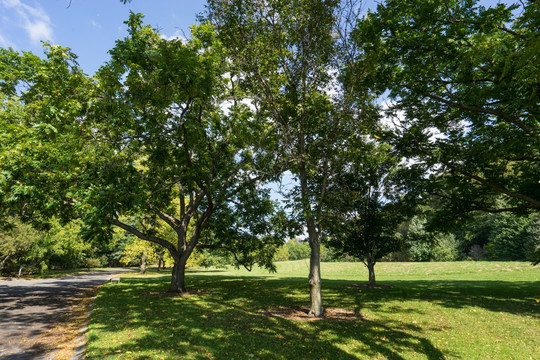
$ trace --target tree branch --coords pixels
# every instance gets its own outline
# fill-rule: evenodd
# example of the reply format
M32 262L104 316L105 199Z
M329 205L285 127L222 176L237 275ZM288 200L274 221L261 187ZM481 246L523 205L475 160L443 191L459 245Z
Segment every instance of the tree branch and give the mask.
M479 113L482 113L494 115L500 118L517 126L528 134L536 135L536 131L524 123L519 119L513 116L507 114L498 109L484 108L471 105L464 104L460 102L454 102L446 99L442 97L428 92L424 95L432 99L443 103L451 107L467 110ZM408 89L413 90L409 86Z
M175 248L173 244L161 238L150 235L145 234L141 232L132 226L124 223L116 219L110 219L110 223L121 228L126 231L138 237L139 239L151 242L162 246L169 250L173 258L179 257L178 252L176 248Z
M178 230L176 229L180 226L181 222L174 217L161 211L151 204L150 202L146 201L145 203L147 207L151 210L156 214L172 228L176 231Z

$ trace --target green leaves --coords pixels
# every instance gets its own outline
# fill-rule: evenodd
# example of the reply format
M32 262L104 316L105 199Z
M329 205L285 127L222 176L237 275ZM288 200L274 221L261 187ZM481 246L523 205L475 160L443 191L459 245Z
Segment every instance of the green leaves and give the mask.
M73 209L69 194L73 193L74 181L78 176L72 169L80 170L88 154L88 148L81 145L85 136L83 132L89 101L94 91L94 82L82 73L75 61L76 56L66 48L45 44L46 56L42 59L30 53L19 53L12 50L0 49L0 154L0 166L3 176L0 204L3 208L1 216L20 214L23 220L31 220L36 224L46 225L50 216L57 214L64 220Z
M359 22L355 34L357 43L362 50L355 66L350 68L350 81L363 84L379 94L388 91L392 102L387 112L389 117L400 118L394 142L397 150L421 163L432 176L433 184L431 190L445 198L450 198L470 209L493 209L495 197L502 195L507 199L508 209L539 209L540 188L537 182L538 174L540 141L538 83L539 61L528 62L537 41L538 22L526 20L538 12L538 4L529 2L517 13L517 7L500 4L493 8L478 7L475 1L452 1L410 2L388 1ZM436 129L437 138L426 136L427 132ZM513 171L515 165L521 170L517 173Z

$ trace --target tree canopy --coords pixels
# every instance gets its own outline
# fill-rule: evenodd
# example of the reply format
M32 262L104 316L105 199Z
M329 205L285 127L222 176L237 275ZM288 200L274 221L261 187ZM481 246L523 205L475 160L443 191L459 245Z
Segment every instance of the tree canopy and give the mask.
M397 149L412 160L413 166L430 178L426 189L446 203L442 210L448 210L444 221L457 220L472 210L495 212L508 211L537 211L540 207L540 122L539 79L540 19L538 2L528 1L523 6L499 4L491 9L478 5L475 0L429 1L416 1L406 2L390 0L379 5L376 12L370 12L357 23L355 38L361 51L356 63L355 74L363 74L349 80L363 83L378 94L388 96L387 116L392 119L395 132L394 143Z

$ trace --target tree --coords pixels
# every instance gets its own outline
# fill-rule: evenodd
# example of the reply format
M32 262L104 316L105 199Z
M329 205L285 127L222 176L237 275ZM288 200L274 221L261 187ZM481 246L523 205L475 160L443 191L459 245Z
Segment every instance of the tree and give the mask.
M111 52L111 59L92 79L81 72L75 61L75 55L62 47L48 47L44 61L29 53L19 54L10 50L2 50L0 66L1 107L0 150L1 175L0 180L2 213L20 213L22 219L35 220L57 214L64 219L78 216L85 220L85 236L96 241L110 241L114 225L142 239L167 248L174 261L170 291L186 292L184 275L186 263L196 246L225 249L242 255L235 259L250 268L255 262L272 270L272 250L282 242L279 216L262 183L273 176L274 155L263 150L274 135L271 126L262 119L257 119L248 105L240 102L235 81L228 68L226 50L215 37L211 26L204 24L193 28L193 39L185 42L178 40L166 41L152 28L142 25L142 15L131 14L128 24L129 37L117 42ZM160 236L155 226L160 220L171 228L177 240L173 243ZM131 223L123 220L137 217L143 221ZM225 217L226 221L213 219L213 215ZM193 228L192 236L187 237L188 226Z
M426 228L427 219L421 216L414 216L408 225L405 234L405 238L408 248L407 250L412 260L417 261L454 261L458 259L459 255L459 249L460 245L453 233L444 233L429 231Z
M185 292L185 271L186 263L196 247L223 248L237 254L237 263L248 266L257 263L272 269L273 249L282 241L274 221L274 205L260 183L272 176L273 155L264 151L264 144L272 139L272 132L267 123L256 118L248 105L239 102L234 78L228 68L226 50L215 37L211 26L204 24L192 28L193 39L186 41L164 39L151 27L142 25L142 15L132 13L127 21L129 36L117 42L111 52L111 60L96 73L100 92L86 121L98 145L94 154L96 160L84 172L87 189L80 201L86 205L84 218L92 233L105 238L110 237L112 225L117 226L141 239L165 247L174 260L170 292ZM160 222L168 225L176 238L173 243L157 231ZM142 220L135 222L125 221L134 217ZM205 236L210 231L214 236Z
M22 221L30 221L38 227L45 227L54 214L60 222L65 222L72 217L78 205L72 201L79 179L72 169L84 169L85 163L93 152L91 148L91 132L85 130L84 119L90 107L95 88L95 82L83 73L76 62L76 56L67 48L45 44L45 57L42 59L28 52L19 53L11 49L0 48L0 226L6 226L16 214Z
M38 245L41 249L46 249L47 264L48 268L58 268L71 269L81 267L88 257L95 256L93 245L85 241L81 234L83 223L79 218L63 225L58 219L54 218L50 220L51 227L42 240Z
M157 262L159 259L159 246L150 242L142 240L135 238L132 242L128 243L124 249L123 255L120 262L126 265L129 265L135 262L139 264L140 268L140 274L145 274L147 267L147 263Z
M43 238L44 234L28 225L23 223L14 218L13 225L8 231L0 232L0 271L4 273L10 273L14 272L16 267L18 268L18 276L21 276L25 267L34 266L38 264L42 259L32 254L36 249L36 245L39 240Z
M424 172L430 182L419 182L420 187L438 196L446 205L439 211L446 223L456 223L473 210L492 212L512 211L521 213L540 209L540 184L538 180L540 165L540 106L539 95L540 3L528 0L522 6L499 4L491 9L477 5L475 0L441 0L405 2L390 0L378 6L376 12L370 12L358 22L355 37L360 50L355 69L357 76L353 80L381 95L386 93L390 99L387 115L393 118L396 133L395 144L402 154L414 160L414 167ZM502 195L504 202L497 201Z
M481 251L485 258L492 260L527 260L532 258L534 252L540 245L540 217L538 213L533 213L527 216L511 213L480 213L470 217L470 218L457 233L458 238L461 242L462 251L468 253Z
M287 196L298 220L302 222L307 230L311 252L309 281L311 302L310 315L319 317L323 314L321 291L320 260L323 208L325 202L328 178L339 162L340 149L346 148L348 136L344 133L353 129L358 133L362 132L363 126L346 126L346 123L357 122L359 111L354 112L344 94L339 78L340 61L337 55L342 53L336 30L338 22L338 2L313 0L286 1L282 0L262 1L231 0L226 1L211 0L208 4L207 18L215 25L220 39L229 48L235 74L243 80L239 84L245 89L253 105L257 107L265 117L272 119L273 124L280 136L275 151L280 157L283 170L290 170L296 181L296 186Z
M19 278L25 272L29 273L44 272L52 268L76 268L82 265L87 257L92 255L91 245L84 242L80 235L81 221L74 221L63 225L55 218L51 219L51 229L47 231L39 230L17 218L10 219L11 227L0 232L0 272L9 274L18 271Z
M327 221L326 228L329 246L335 249L338 255L347 255L352 256L360 260L367 266L369 274L369 286L373 288L376 284L374 267L378 260L394 251L398 251L403 245L403 239L397 231L400 224L413 214L414 203L407 203L406 199L399 189L401 181L398 160L390 154L390 148L386 145L372 142L365 143L349 150L347 166L328 180L330 184L327 209L329 213L326 217Z

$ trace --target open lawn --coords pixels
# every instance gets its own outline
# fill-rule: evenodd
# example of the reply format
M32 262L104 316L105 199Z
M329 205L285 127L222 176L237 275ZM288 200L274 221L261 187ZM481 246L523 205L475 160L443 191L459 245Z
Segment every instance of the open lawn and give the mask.
M272 275L257 269L250 273L244 270L220 270L193 272L187 275L188 287L200 292L182 297L162 297L169 284L169 274L124 274L120 284L105 284L98 295L88 332L87 359L417 359L540 359L540 267L521 262L387 263L379 263L376 267L378 284L391 286L373 289L349 286L367 282L367 272L361 263L323 263L323 303L330 308L340 308L354 311L359 316L353 319L308 321L268 316L266 310L279 307L309 307L309 297L307 280L308 262L303 260L278 263L278 272Z

